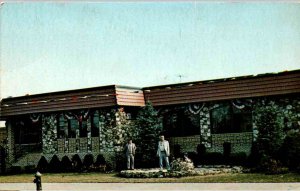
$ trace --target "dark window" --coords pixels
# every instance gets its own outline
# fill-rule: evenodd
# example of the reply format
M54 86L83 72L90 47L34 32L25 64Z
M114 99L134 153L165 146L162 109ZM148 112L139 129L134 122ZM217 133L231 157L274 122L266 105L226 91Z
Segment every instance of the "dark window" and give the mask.
M84 120L79 124L80 136L81 137L87 137L87 122L88 121Z
M229 103L227 104L222 104L218 107L211 110L210 114L211 118L212 133L218 134L219 133L233 133L244 132L248 132L252 131L252 115L250 111L245 109L238 109L233 106Z
M175 110L169 112L163 116L163 123L165 134L168 136L178 136L176 137L184 136L200 135L199 115L195 115L191 114L183 109L178 109L180 110Z
M36 122L32 122L30 118L24 117L25 118L20 118L15 121L14 131L15 139L15 143L17 144L21 144L40 143L41 141L41 136L42 122L41 118Z
M68 132L69 138L75 138L76 136L76 130L79 130L79 125L77 120L75 119L68 119Z
M91 117L91 136L94 137L98 137L99 135L99 115L95 114L92 114Z
M64 138L66 137L65 132L65 123L64 116L62 115L58 115L57 118L57 137L60 138Z

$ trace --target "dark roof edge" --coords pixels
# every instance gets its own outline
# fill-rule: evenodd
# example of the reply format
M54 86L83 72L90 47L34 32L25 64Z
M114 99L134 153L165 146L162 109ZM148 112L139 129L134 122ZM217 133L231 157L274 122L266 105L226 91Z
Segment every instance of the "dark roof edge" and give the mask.
M120 88L129 89L142 90L144 89L140 87L129 86L123 85L115 85L116 88Z
M95 87L85 88L77 89L67 90L51 92L36 94L28 95L13 97L3 98L2 101L18 99L23 98L33 98L43 96L56 95L66 93L73 93L83 91L94 90L98 90L110 88L115 88L115 85L108 85L104 86Z
M267 77L274 76L279 76L289 74L300 73L300 69L296 69L298 70L284 71L275 73L268 73L252 75L237 76L233 77L223 78L214 79L198 81L193 81L189 82L179 83L170 84L154 86L150 86L142 88L143 90L154 89L158 89L170 86L174 87L179 86L185 86L190 84L203 83L216 83L220 82L237 80L246 79L251 79Z
M118 85L105 85L107 86L102 86L86 88L76 89L67 90L51 92L36 94L20 96L15 97L3 98L2 101L18 99L27 98L37 98L41 96L57 95L67 93L73 93L83 91L99 90L103 89L114 88L134 89L135 90L142 90L142 88L130 86Z

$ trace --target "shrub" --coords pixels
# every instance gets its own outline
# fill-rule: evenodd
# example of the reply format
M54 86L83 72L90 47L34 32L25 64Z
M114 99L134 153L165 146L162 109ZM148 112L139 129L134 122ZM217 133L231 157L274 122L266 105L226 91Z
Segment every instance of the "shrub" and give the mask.
M222 153L216 152L209 152L205 154L203 158L204 158L204 160L203 164L208 165L217 165L224 164L224 158Z
M231 143L229 142L224 142L223 145L223 155L224 163L227 164L231 163L230 159L231 151Z
M61 164L62 170L61 168L62 172L69 172L73 170L72 167L72 163L70 159L66 156L65 155L62 159Z
M174 160L171 164L171 170L174 171L190 171L194 170L194 166L193 162L188 158L186 157L183 159L179 158Z
M117 153L116 154L116 170L119 171L127 168L127 163L126 154L125 156L124 152L119 152ZM135 163L136 165L136 160Z
M94 160L93 155L89 154L85 156L83 161L83 165L86 170L89 170L90 168L94 162Z
M279 160L276 160L271 158L265 157L267 158L263 158L261 165L261 170L267 174L276 174L287 173L288 171L288 169L283 167Z
M281 158L282 162L290 168L290 170L295 170L299 172L300 166L300 160L299 162L300 154L300 134L299 132L295 132L287 135L282 146L281 151Z
M10 168L10 172L8 173L13 174L17 174L21 173L21 167L19 166L11 166Z
M46 172L48 168L48 163L45 157L43 156L42 156L39 161L37 166L37 170L40 172Z
M179 144L175 144L174 146L174 150L173 154L174 152L174 157L177 158L181 158L182 156L181 150L181 146Z
M232 153L229 158L229 163L230 165L234 165L245 166L247 161L247 156L245 152L241 152L237 153Z
M72 159L72 166L75 171L80 172L82 169L83 165L81 160L79 156L77 154L73 156Z
M195 152L188 152L187 155L188 158L191 159L192 162L197 165L198 163L197 157L197 153Z
M261 159L261 158L258 148L257 142L253 142L251 149L250 155L248 156L247 161L247 165L248 167L252 167L253 168L258 166Z
M58 155L54 155L51 160L49 164L49 166L48 171L51 172L61 172L61 164L57 156Z
M36 166L34 165L29 165L25 166L25 169L24 169L26 173L32 173L36 172Z
M106 164L105 157L104 159L103 155L99 154L96 159L95 163L91 166L91 169L94 171L102 172L106 172L107 169Z
M199 144L197 147L197 164L203 164L204 162L204 157L206 153L206 148L204 144Z

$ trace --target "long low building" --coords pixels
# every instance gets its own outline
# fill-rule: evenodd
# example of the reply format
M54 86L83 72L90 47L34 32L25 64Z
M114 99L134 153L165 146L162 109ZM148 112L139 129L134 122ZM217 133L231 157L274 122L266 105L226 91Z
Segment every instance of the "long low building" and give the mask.
M4 146L6 151L6 167L21 166L36 166L42 158L49 162L55 157L62 161L65 157L73 161L75 157L82 162L88 156L93 156L94 162L101 155L114 169L115 165L116 153L121 152L127 138L135 136L136 132L134 121L139 109L144 106L146 101L150 101L162 117L163 130L170 143L172 152L176 145L180 145L182 152L197 152L197 146L203 144L208 152L223 152L223 143L230 143L232 152L242 152L249 154L258 132L254 121L255 115L254 108L268 105L280 110L285 116L285 121L288 128L299 128L300 120L300 70L286 72L203 81L139 88L115 85L83 89L7 98L1 100L0 119L6 121L7 139Z

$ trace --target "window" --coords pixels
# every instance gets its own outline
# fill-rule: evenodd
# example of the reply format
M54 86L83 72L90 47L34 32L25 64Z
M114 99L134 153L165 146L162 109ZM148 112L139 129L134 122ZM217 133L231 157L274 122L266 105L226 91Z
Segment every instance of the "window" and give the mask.
M68 122L68 132L69 138L76 138L76 130L79 130L79 125L77 120L72 118L73 119L69 119Z
M246 132L250 132L252 129L252 117L251 112L246 109L238 109L233 106L229 103L225 103L227 104L222 104L218 107L211 110L210 114L211 118L212 133L218 134L219 133L231 133Z
M98 137L99 135L99 115L95 114L92 114L91 117L91 136L94 137Z
M79 123L79 129L80 137L87 137L87 122L88 121L84 120L83 121Z
M66 137L65 132L65 123L64 116L62 115L58 115L57 118L57 137L60 138L64 138Z
M168 136L173 136L177 137L186 136L199 135L200 133L199 115L195 115L191 114L183 109L178 109L180 110L175 110L169 112L163 116L163 125L165 133Z
M25 118L20 118L15 121L14 129L15 141L16 144L26 144L37 143L41 142L42 133L41 135L42 123L40 118L40 120L36 122L32 122L30 118L24 117Z

